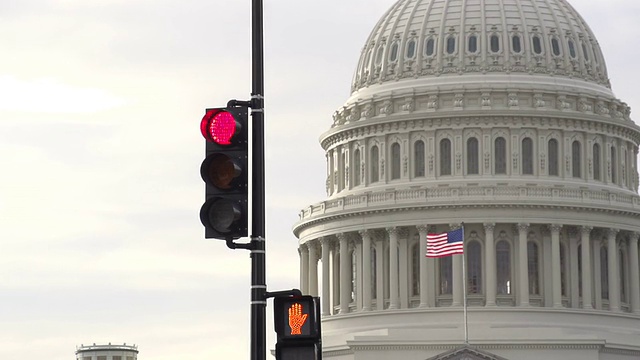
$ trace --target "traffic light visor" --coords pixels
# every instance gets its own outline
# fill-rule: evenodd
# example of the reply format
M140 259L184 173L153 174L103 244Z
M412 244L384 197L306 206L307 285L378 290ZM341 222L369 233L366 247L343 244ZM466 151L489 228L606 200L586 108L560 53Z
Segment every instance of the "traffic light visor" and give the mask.
M207 140L212 141L220 145L231 145L233 137L240 131L240 127L233 114L228 111L220 109L213 109L207 111L201 122L201 130L202 134Z

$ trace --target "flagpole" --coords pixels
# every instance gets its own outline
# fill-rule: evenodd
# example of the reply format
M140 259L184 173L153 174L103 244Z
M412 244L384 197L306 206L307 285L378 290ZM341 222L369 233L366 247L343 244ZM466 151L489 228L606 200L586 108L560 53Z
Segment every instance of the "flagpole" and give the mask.
M464 325L464 341L467 346L469 344L468 337L468 327L467 304L467 291L466 268L466 258L465 253L461 254L462 258L463 276L463 303ZM464 246L464 226L462 223L463 241L463 248Z

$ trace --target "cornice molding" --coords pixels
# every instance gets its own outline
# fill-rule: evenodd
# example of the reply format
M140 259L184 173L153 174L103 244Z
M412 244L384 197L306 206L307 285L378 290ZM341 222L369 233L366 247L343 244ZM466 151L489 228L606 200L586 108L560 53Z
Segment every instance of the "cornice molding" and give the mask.
M501 208L524 209L541 209L588 212L593 213L606 213L618 216L640 216L640 196L611 193L606 193L601 190L559 189L552 187L529 187L518 185L513 186L457 187L392 190L373 192L336 198L312 205L300 212L299 217L300 221L294 225L294 233L297 235L306 228L319 224L347 218L374 214L423 210L462 209L469 208L480 209ZM640 231L639 227L626 229L630 231ZM583 226L588 224L576 223L567 225Z

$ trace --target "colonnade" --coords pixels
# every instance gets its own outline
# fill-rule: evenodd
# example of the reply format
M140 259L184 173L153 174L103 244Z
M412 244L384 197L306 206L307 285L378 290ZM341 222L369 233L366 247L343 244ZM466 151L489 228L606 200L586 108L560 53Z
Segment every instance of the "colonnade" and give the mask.
M640 314L640 278L638 244L640 233L585 226L554 224L527 224L485 223L481 224L465 224L465 254L467 261L467 274L468 298L470 306L498 307L503 306L597 309ZM427 232L442 232L454 228L455 224L428 226L390 227L382 229L364 229L356 232L340 233L306 241L300 245L300 286L303 293L322 297L322 314L326 316L362 311L463 306L463 256L438 259L425 258ZM320 287L318 269L321 262L322 267ZM474 242L472 250L469 245Z

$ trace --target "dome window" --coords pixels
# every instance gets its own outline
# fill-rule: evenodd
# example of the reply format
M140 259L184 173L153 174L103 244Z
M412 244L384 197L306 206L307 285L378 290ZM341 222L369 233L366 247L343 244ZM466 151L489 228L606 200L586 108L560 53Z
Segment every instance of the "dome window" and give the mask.
M585 44L583 43L582 42L582 47L584 56L586 61L589 61L589 57L587 48Z
M576 55L575 45L573 41L574 40L568 40L569 53L571 57L571 58L575 59L577 54Z
M491 52L496 53L500 51L500 45L499 36L494 34L490 38L490 46Z
M405 56L409 59L413 59L415 57L416 49L416 41L413 39L407 43L407 48Z
M553 55L556 56L560 56L561 54L560 45L558 39L554 37L554 38L551 39L552 49Z
M454 54L455 52L455 45L456 47L455 41L455 37L453 36L451 36L447 38L447 44L446 48L447 50L447 54Z
M393 180L400 179L401 174L400 167L401 158L400 150L400 146L398 143L394 143L391 147L391 179Z
M395 62L397 60L398 56L398 50L399 46L397 42L394 42L391 47L390 55L389 59L391 62Z
M542 54L542 47L541 40L539 36L535 35L532 39L534 53L538 55Z
M380 45L377 50L375 63L376 65L380 65L382 61L384 50L384 45Z
M471 53L476 53L477 51L477 36L475 35L471 35L468 39L468 52Z
M435 52L435 42L434 38L430 38L428 39L427 39L425 47L425 55L428 56L433 56Z
M516 35L513 35L512 38L512 48L513 52L517 53L521 53L522 51L521 41L520 36Z

